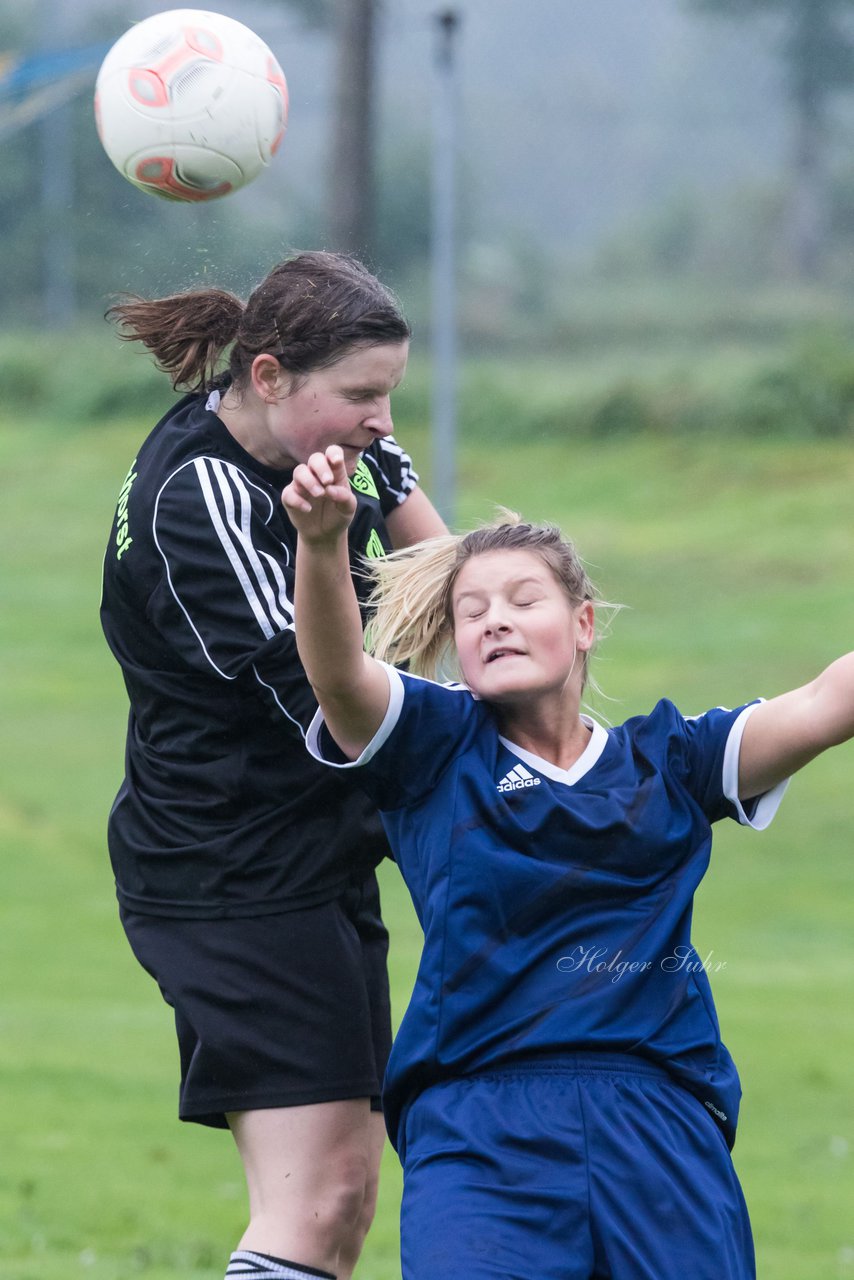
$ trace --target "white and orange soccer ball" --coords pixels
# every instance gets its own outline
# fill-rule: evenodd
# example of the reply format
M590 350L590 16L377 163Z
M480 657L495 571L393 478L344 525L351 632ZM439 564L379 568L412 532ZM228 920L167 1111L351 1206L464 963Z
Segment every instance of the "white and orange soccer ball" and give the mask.
M95 113L99 136L109 158L121 174L139 189L173 201L201 202L227 195L250 182L268 166L282 139L287 124L288 95L284 72L266 44L244 24L223 15L195 9L180 9L157 14L133 26L112 46L101 66L96 82Z

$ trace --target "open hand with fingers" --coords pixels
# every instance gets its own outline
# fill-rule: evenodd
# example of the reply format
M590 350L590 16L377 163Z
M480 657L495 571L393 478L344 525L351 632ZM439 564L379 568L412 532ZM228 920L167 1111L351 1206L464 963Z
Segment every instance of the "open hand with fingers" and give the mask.
M341 448L332 444L325 451L312 454L306 463L297 465L292 480L283 491L282 500L291 521L303 540L316 543L333 542L348 528L356 509L356 498L350 485Z

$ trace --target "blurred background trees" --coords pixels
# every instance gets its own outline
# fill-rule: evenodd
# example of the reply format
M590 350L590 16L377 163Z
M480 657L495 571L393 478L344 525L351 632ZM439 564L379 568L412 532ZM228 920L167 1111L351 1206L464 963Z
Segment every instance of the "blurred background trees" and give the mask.
M520 15L509 0L460 0L464 22L461 168L466 191L462 221L472 323L505 300L523 314L523 330L554 282L593 273L737 278L837 280L851 248L854 208L851 136L854 125L854 0L650 0L642 7L620 0L601 6L540 0ZM353 250L410 283L426 277L433 5L422 0L257 0L231 8L276 47L292 88L291 126L278 162L253 189L205 210L167 209L125 187L99 150L91 118L90 83L80 88L73 104L9 133L3 129L12 102L0 79L0 262L7 285L0 300L0 319L7 324L44 320L44 276L52 273L44 243L57 219L72 249L75 303L88 312L96 298L142 274L153 283L217 264L238 278L282 247L320 241ZM159 8L155 0L130 10L114 0L37 0L0 16L0 44L9 60L56 49L107 46L131 21ZM69 207L48 212L63 200L56 172L68 151Z
M854 328L854 0L575 0L460 0L459 263L460 330L467 362L466 426L498 417L542 423L566 419L542 388L558 382L554 367L541 381L536 405L502 398L502 371L479 372L477 361L554 357L602 402L607 423L720 420L730 409L709 412L705 398L797 348L800 369L819 337L843 354ZM92 118L90 79L69 102L23 123L21 93L10 92L9 67L63 49L106 48L131 22L163 7L159 0L37 0L0 10L0 50L6 50L6 76L0 70L0 331L13 335L97 327L112 296L126 289L152 293L213 281L244 293L283 253L312 245L352 249L392 282L416 325L416 354L429 336L430 189L436 0L224 0L217 7L254 26L276 51L288 77L292 116L282 149L269 171L248 189L210 206L184 207L151 200L124 183L100 150ZM642 378L669 383L651 406L633 380L643 358ZM766 384L751 402L761 418L774 398ZM26 363L33 347L27 340L15 348Z
M698 9L742 20L771 15L780 19L780 32L770 31L783 60L785 90L791 116L791 188L789 196L789 223L794 271L805 279L816 279L821 273L822 247L832 226L828 165L831 160L833 134L830 113L836 95L854 90L854 42L851 23L854 12L853 0L692 0Z

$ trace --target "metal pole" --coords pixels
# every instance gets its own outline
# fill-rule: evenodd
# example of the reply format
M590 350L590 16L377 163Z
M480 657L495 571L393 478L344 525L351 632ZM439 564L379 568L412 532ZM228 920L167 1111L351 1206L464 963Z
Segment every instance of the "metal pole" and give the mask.
M73 104L69 101L61 103L41 120L41 198L44 221L43 262L43 295L44 325L50 329L62 329L73 321L76 310L74 233L73 224L75 193L73 148ZM42 30L48 31L55 48L61 49L67 45L70 28L70 12L67 0L41 0Z
M447 10L435 15L438 29L435 59L435 85L433 117L432 202L432 252L431 256L433 373L432 418L433 459L432 495L438 510L449 526L453 528L456 496L456 443L457 355L455 255L457 86L456 82L455 45L460 19L457 11Z
M347 251L370 262L375 250L375 220L374 127L376 90L375 51L378 0L338 0L335 9L337 56L336 91L331 171L329 178L329 224L332 249Z
M62 329L73 321L76 310L75 283L75 260L72 221L74 205L73 142L72 136L71 103L63 103L45 116L41 124L42 138L42 204L45 217L43 266L44 276L43 291L44 325L50 329Z

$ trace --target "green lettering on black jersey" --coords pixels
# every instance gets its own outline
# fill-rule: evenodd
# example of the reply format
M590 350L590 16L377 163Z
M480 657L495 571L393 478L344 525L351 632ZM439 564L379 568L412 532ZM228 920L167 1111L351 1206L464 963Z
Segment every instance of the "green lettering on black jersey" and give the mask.
M117 557L119 561L129 548L133 540L129 533L129 523L127 515L128 501L133 484L137 477L135 469L137 459L135 458L128 472L121 489L117 505L117 517L116 540Z
M378 533L376 530L372 530L365 549L365 556L369 558L382 558L386 553L385 549Z
M352 487L358 492L378 499L379 495L374 479L369 468L362 458L360 459L355 472L350 481Z

